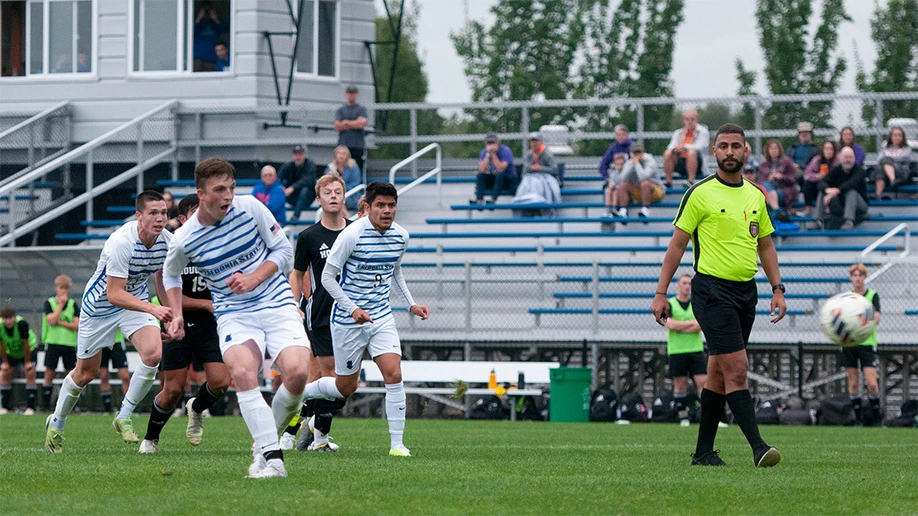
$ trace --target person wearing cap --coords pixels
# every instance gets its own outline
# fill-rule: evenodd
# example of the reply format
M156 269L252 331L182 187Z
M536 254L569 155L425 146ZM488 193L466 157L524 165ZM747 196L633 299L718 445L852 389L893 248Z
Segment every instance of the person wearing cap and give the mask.
M334 129L339 132L338 145L343 145L347 147L361 172L365 171L364 166L366 149L365 136L365 129L368 123L368 113L366 108L358 103L359 90L355 85L348 85L345 91L346 103L335 112Z
M627 208L630 200L641 202L642 207L638 215L643 218L650 217L650 204L659 202L665 197L665 190L659 176L658 164L652 156L646 153L642 143L638 142L631 145L630 157L622 172L622 182L619 191L619 203L621 207L618 212L612 214L627 218Z
M479 157L478 172L476 178L475 200L470 202L477 204L483 204L486 193L489 193L491 198L488 202L495 203L503 190L504 186L516 180L516 170L511 149L501 144L497 135L489 132L485 139L485 146L480 153Z
M292 150L292 160L283 164L277 172L278 179L283 187L287 202L294 207L294 219L299 219L300 213L312 204L315 199L315 186L318 176L316 163L308 158L303 146L297 145Z
M667 187L671 187L674 173L686 176L689 184L693 184L698 173L704 166L704 155L708 153L710 137L708 127L698 123L698 113L693 109L687 109L683 115L684 128L675 130L664 154L663 164Z
M800 122L797 127L798 139L797 143L788 148L787 155L795 164L797 168L798 183L802 186L803 173L809 164L819 153L819 147L812 141L813 133L813 124L809 122Z
M561 202L560 186L556 177L558 168L554 156L544 143L542 137L539 133L532 133L529 138L529 153L525 156L524 165L524 172L514 198L513 202L517 204L548 203L553 204Z

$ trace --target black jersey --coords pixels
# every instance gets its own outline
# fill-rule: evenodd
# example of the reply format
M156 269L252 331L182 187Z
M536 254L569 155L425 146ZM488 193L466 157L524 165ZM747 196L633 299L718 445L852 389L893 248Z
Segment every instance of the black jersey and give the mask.
M320 282L327 258L333 245L341 230L331 230L323 226L320 221L299 233L295 250L294 269L302 272L308 269L311 288L310 295L302 300L301 307L306 317L306 326L310 331L314 328L330 326L330 316L334 300L327 292Z
M199 275L195 266L190 261L184 268L181 275L182 281L182 295L190 298L211 300L211 294L207 286L203 277ZM210 322L214 321L214 316L209 311L203 310L192 310L184 309L183 314L186 324L190 321L193 325L198 322Z

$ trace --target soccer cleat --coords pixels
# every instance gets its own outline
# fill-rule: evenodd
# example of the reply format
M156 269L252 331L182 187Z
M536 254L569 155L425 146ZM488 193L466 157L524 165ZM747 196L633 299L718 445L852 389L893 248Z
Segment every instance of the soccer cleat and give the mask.
M713 450L702 454L700 456L692 455L692 466L726 466L723 460L718 456L718 451Z
M728 428L729 426L729 424L722 421L718 422L718 427L721 428Z
M261 478L257 476L266 466L267 462L259 448L253 443L252 449L253 461L249 467L248 474L248 478Z
M125 443L136 443L141 440L134 430L131 418L125 418L119 419L117 418L113 420L112 425L115 431L121 435Z
M399 445L389 450L389 455L397 457L411 457L410 451L403 445Z
M0 407L0 415L5 415L10 414L10 411L8 409Z
M288 476L282 459L272 459L267 461L264 467L253 475L251 471L248 478L255 478L259 479L264 478L269 478L286 477Z
M780 461L780 454L776 448L768 446L765 446L754 452L754 456L755 466L763 468L766 467L771 467L777 465Z
M309 451L314 441L314 435L312 430L307 427L307 428L301 430L301 433L295 444L297 451Z
M203 414L195 412L192 408L194 397L186 403L186 408L188 416L188 423L186 429L186 437L189 443L194 446L198 446L202 442L203 432Z
M283 432L279 441L279 445L281 450L285 451L292 450L294 446L296 440L295 435L291 434L287 432Z
M141 443L139 449L139 453L144 454L152 454L158 452L158 444L159 440L152 440L144 439Z
M328 442L319 444L314 443L307 450L311 452L323 453L332 452L332 453L337 452L339 448L336 444Z
M63 451L62 445L63 439L63 432L55 429L50 425L54 414L47 416L45 424L46 432L45 446L48 453L62 453Z
M23 413L23 415L27 416L31 416L36 414L35 410L32 408L27 408Z
M683 419L681 420L680 421L680 427L689 427L690 425L690 421L687 419Z

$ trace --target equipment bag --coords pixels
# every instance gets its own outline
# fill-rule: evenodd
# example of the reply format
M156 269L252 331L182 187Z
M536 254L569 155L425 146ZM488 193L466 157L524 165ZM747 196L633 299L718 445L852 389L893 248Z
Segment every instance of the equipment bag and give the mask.
M619 406L620 408L620 419L635 422L646 422L648 410L641 396L637 392L631 391L622 395Z
M779 424L780 422L778 408L779 404L778 400L769 400L761 403L756 410L756 422L761 425Z
M596 390L593 394L590 406L590 421L613 422L618 419L618 397L616 391L610 388L605 388Z
M850 398L847 394L836 394L838 395L824 397L820 399L820 405L816 415L818 425L837 426L845 426L854 425L856 420Z

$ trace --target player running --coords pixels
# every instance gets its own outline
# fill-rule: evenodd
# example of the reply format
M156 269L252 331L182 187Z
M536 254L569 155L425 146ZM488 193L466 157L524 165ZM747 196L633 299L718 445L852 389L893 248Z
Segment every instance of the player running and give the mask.
M208 409L223 396L229 384L229 372L222 359L210 291L193 263L187 263L181 273L182 285L182 313L184 321L184 338L163 343L162 364L162 389L154 400L146 434L139 449L139 453L155 453L158 449L160 434L182 397L188 374L188 369L194 360L203 365L208 378L200 387L197 396L186 403L188 418L186 437L193 446L201 444L203 433L203 411ZM198 208L199 202L197 194L190 194L182 199L179 205L178 221L183 225Z
M171 321L173 313L169 307L155 305L147 301L149 296L147 281L152 274L158 294L163 292L162 269L171 235L168 231L163 231L167 216L166 204L161 194L154 191L146 191L137 196L135 216L137 220L126 223L109 237L104 245L95 273L90 279L82 298L77 343L77 365L64 379L54 413L46 419L46 449L52 453L61 453L66 418L76 404L84 387L96 376L100 366L102 349L113 347L115 331L119 329L132 343L140 355L141 360L132 377L120 409L113 422L113 426L125 442L136 443L139 439L132 426L131 416L136 406L146 395L152 386L161 357L162 343L159 320Z
M195 264L198 273L211 292L223 360L231 372L241 413L255 442L248 478L287 477L278 441L279 431L285 428L300 406L309 368L309 343L285 274L293 254L292 246L268 209L252 196L234 197L235 171L233 165L219 158L206 158L195 168L195 180L200 203L199 208L175 234L164 267L164 280L170 304L177 312L168 328L175 338L182 339L185 333L182 312L182 274L189 261ZM265 401L259 387L258 375L266 350L282 374L283 382L276 393L271 408Z
M409 237L407 230L394 223L398 192L391 183L374 182L366 187L366 198L369 208L367 217L358 219L343 230L334 244L322 274L322 284L335 301L332 311L331 326L336 377L324 377L306 386L306 397L313 399L344 399L353 394L358 386L362 355L367 348L381 371L386 389L386 411L390 435L390 456L409 457L411 452L402 444L405 421L406 397L400 369L401 347L390 304L390 287L394 282L395 290L410 304L409 312L427 321L430 309L415 303L408 289L401 271L400 262L407 249Z

